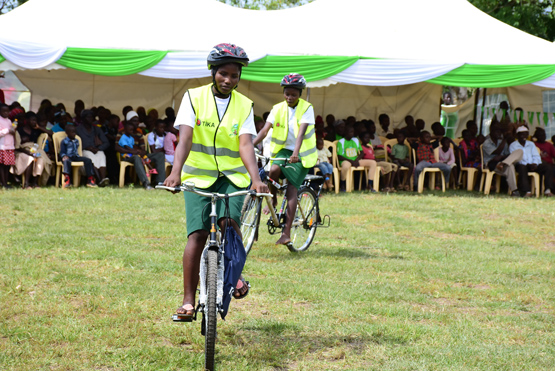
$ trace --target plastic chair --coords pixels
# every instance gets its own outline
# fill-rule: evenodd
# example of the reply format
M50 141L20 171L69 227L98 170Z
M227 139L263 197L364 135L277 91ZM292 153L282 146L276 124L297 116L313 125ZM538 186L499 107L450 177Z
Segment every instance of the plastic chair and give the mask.
M334 157L336 160L336 142L332 142L330 141L324 140L324 147L329 149L332 154L332 166L333 168L332 172L335 191L336 194L339 193L339 182L340 180L339 171L335 163L334 162ZM320 172L319 168L315 166L314 170L315 175L316 173Z
M54 145L56 166L55 185L57 188L60 184L62 179L62 175L63 164L59 156L60 149L62 140L67 137L66 133L62 131L53 134L53 139ZM84 162L78 161L80 162L72 161L72 173L73 183L74 187L79 187L80 181L80 176L79 172L80 168L84 166ZM75 137L79 142L78 154L82 157L82 142L80 137L77 134Z
M429 189L434 191L435 187L435 174L438 173L440 174L442 183L442 192L445 192L445 179L442 171L438 168L424 168L420 174L418 179L418 183L417 188L418 194L423 192L425 176L426 174L430 174L429 181ZM416 151L412 148L413 159L413 163L416 169L417 162ZM439 147L434 149L434 155L437 162L439 157Z
M130 166L130 176L135 183L137 178L136 173L134 167L134 163L126 161L122 161L122 154L118 152L117 156L118 162L120 166L119 185L118 183L119 188L123 188L125 184L125 179L126 169ZM147 153L151 152L150 151L148 144L147 136L143 136L143 140L145 143ZM150 182L150 176L148 166L144 165L146 174Z
M463 177L466 181L467 187L467 191L472 191L474 188L477 177L476 176L478 170L477 168L469 167L463 167L462 164L462 157L460 149L459 152L459 162L461 165L459 175L459 180L458 178L459 183L463 183Z
M393 148L394 145L398 144L398 143L397 139L391 139L384 142L385 156L385 161L389 163L389 154L387 148ZM411 179L407 179L407 178L409 174L409 168L404 166L401 166L398 171L403 171L405 172L403 182L406 184L409 180L411 192L413 189L413 177L414 175L411 176ZM403 144L407 147L409 156L409 161L411 161L411 155L412 151L410 146L406 140Z
M494 177L496 176L496 193L500 193L501 176L494 171L490 171L488 167L484 163L483 158L484 160L483 151L483 145L480 145L481 166L482 172L482 176L480 182L480 192L484 191L484 195L488 195L490 192L492 182Z

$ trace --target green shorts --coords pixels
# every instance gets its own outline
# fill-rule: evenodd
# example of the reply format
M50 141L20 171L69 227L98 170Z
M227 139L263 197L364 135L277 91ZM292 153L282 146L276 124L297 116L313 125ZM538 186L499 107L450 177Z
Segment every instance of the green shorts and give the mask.
M186 217L187 235L199 230L210 231L210 213L211 209L210 198L202 196L189 192L184 192ZM213 185L203 190L209 192L224 193L231 193L243 190L235 185L225 177L219 177ZM229 209L229 215L240 227L241 213L244 197L232 197L228 199ZM216 211L219 219L226 217L226 209L224 204L225 200L218 200L216 204Z
M282 178L286 178L289 184L293 185L297 190L301 186L309 170L308 168L303 167L302 162L295 163L289 163L286 165L281 167ZM293 152L289 150L282 148L274 157L279 158L289 158ZM273 164L281 165L284 164L284 161L274 161Z

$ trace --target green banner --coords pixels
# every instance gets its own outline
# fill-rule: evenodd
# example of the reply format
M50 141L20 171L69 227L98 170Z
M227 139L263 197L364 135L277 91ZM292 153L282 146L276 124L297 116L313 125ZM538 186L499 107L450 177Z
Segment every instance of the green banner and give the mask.
M426 81L431 83L444 85L483 88L493 88L515 86L528 84L539 81L551 76L555 73L555 65L473 65L467 64L436 78Z
M151 51L129 50L107 49L67 48L66 53L56 62L59 64L69 68L92 74L107 76L118 76L135 74L146 70L158 64L166 55L168 51Z
M549 119L548 115L549 114L545 112L543 115L544 126L548 126Z
M7 58L4 58L1 54L0 57L0 63L4 62L6 59Z
M246 80L253 81L271 83L280 83L285 74L298 73L303 75L307 81L316 81L328 78L341 72L353 65L360 57L311 56L267 56L250 64L247 68L243 69L241 78Z
M528 112L528 123L529 125L533 125L534 117L534 112Z

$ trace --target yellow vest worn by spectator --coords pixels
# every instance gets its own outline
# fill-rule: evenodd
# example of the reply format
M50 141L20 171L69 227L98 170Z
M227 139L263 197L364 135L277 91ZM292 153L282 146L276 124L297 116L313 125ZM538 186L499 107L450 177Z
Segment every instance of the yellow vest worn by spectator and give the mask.
M218 114L214 95L212 91L212 84L188 90L190 101L196 116L195 127L193 131L192 146L188 157L183 167L181 175L181 182L192 181L199 188L209 188L222 173L238 187L245 188L250 184L250 177L239 155L239 134L242 126L250 114L253 104L251 100L236 91L232 91L227 109L221 121Z
M286 142L289 131L289 111L287 101L274 105L275 119L273 125L273 130L270 149L273 158L283 148ZM299 153L303 167L308 168L315 166L318 158L316 144L315 128L314 125L309 125L304 136ZM294 131L295 137L298 137L302 116L312 105L303 99L299 99L295 114L296 125L294 127Z

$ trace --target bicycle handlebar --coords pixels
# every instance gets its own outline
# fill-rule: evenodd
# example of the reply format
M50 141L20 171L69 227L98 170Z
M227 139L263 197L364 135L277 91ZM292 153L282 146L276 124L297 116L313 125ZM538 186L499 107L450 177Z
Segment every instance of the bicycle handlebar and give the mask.
M269 161L285 161L285 163L289 163L290 161L290 159L288 158L275 158L267 157L263 155L261 155L257 153L255 153L255 156L259 159L264 160L268 162ZM300 157L299 158L300 160Z
M208 197L217 197L221 198L230 197L235 197L240 196L249 195L257 197L272 197L272 194L268 193L257 193L253 190L249 190L239 191L228 194L224 194L202 191L196 188L193 182L186 182L179 186L173 187L168 187L161 184L155 186L156 189L162 189L174 192L178 192L185 191L194 193L201 196Z

